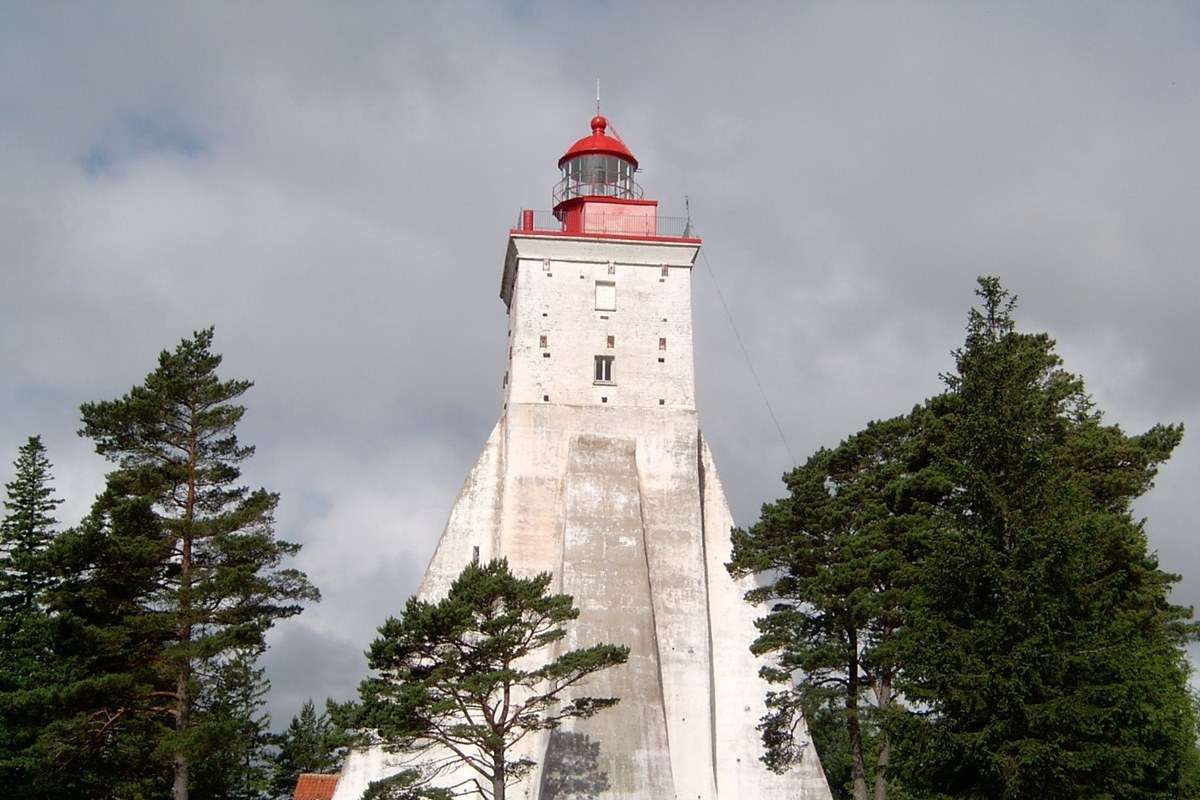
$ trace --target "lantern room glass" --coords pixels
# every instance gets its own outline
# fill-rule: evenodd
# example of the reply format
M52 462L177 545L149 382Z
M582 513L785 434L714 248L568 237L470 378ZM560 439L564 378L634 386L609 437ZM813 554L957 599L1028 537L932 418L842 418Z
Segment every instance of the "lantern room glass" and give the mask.
M561 180L555 188L554 199L556 204L575 197L604 196L625 199L641 199L642 189L634 179L635 168L629 161L616 156L600 154L579 155L564 163L561 168Z

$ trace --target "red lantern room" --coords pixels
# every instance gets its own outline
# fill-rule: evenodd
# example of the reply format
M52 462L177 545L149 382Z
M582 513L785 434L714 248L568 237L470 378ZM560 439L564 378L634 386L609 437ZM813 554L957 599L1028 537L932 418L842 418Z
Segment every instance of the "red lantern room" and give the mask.
M598 114L591 121L592 134L576 141L558 161L562 177L553 189L554 215L562 224L564 232L572 234L617 234L647 236L656 236L657 201L643 199L643 191L634 178L639 162L620 138L607 134L608 120Z

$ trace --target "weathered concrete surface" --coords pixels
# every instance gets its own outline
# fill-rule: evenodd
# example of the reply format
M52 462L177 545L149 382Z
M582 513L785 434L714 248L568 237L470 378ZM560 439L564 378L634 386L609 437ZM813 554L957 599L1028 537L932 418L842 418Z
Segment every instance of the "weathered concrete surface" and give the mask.
M504 411L461 492L420 589L421 597L436 599L477 552L481 560L504 555L517 573L552 572L556 590L571 593L583 611L569 644L581 646L601 641L628 644L632 651L630 664L594 677L589 693L621 696L619 706L550 736L528 736L520 752L540 765L510 796L531 800L827 800L830 796L814 749L787 775L773 775L759 762L760 738L755 728L765 709L760 663L748 650L760 612L741 600L747 586L733 582L723 566L729 560L732 520L711 455L699 432L694 396L689 270L698 245L512 235L501 292L510 313ZM396 764L378 752L363 752L348 760L334 800L358 800L369 782L396 771ZM596 282L616 283L616 309L596 309ZM592 359L599 355L614 357L614 381L595 382Z
M709 622L713 645L711 665L714 690L713 732L717 745L713 758L720 798L755 798L759 800L794 800L798 798L829 798L830 794L815 748L808 746L799 765L782 776L769 771L760 763L761 741L756 726L766 710L765 696L768 686L757 674L762 662L748 651L757 633L752 620L762 613L745 603L742 597L754 584L750 578L735 583L723 566L730 560L732 545L730 535L733 521L708 444L701 439L701 480L704 514L705 562L709 591ZM796 735L808 736L803 728Z
M614 710L586 720L571 721L549 736L540 796L544 800L570 800L586 787L614 800L639 800L646 797L672 797L674 791L663 702L653 606L633 440L586 435L571 439L566 473L561 589L574 597L581 616L569 629L564 645L567 651L601 642L622 643L630 647L628 663L591 676L572 696L620 697L620 713ZM581 745L599 745L590 762L577 758ZM563 775L556 767L574 754L573 775Z

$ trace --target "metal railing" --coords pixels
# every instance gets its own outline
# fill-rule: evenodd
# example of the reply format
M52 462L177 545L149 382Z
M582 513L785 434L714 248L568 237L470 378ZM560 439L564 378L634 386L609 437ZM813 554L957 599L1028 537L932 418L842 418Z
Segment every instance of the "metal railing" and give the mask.
M642 187L631 178L624 182L590 182L568 177L561 179L552 189L552 199L555 206L567 200L580 197L598 196L640 200L645 195Z
M653 215L636 216L620 213L607 213L602 209L590 206L585 213L583 228L580 232L585 235L590 233L612 235L653 236L672 238L699 238L689 217ZM535 210L522 210L518 214L514 230L563 232L565 226L551 211ZM523 219L527 214L532 216L530 220Z

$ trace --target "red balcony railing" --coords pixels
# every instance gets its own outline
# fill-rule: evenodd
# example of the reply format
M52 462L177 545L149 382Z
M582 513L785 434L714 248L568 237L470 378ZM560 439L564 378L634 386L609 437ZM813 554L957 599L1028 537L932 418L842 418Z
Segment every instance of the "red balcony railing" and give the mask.
M573 230L568 231L566 223L557 219L551 211L533 210L522 210L518 216L513 231L591 234L665 237L663 238L699 238L689 217L659 215L651 212L631 215L618 206L610 210L596 204L586 208L582 222L575 225Z

